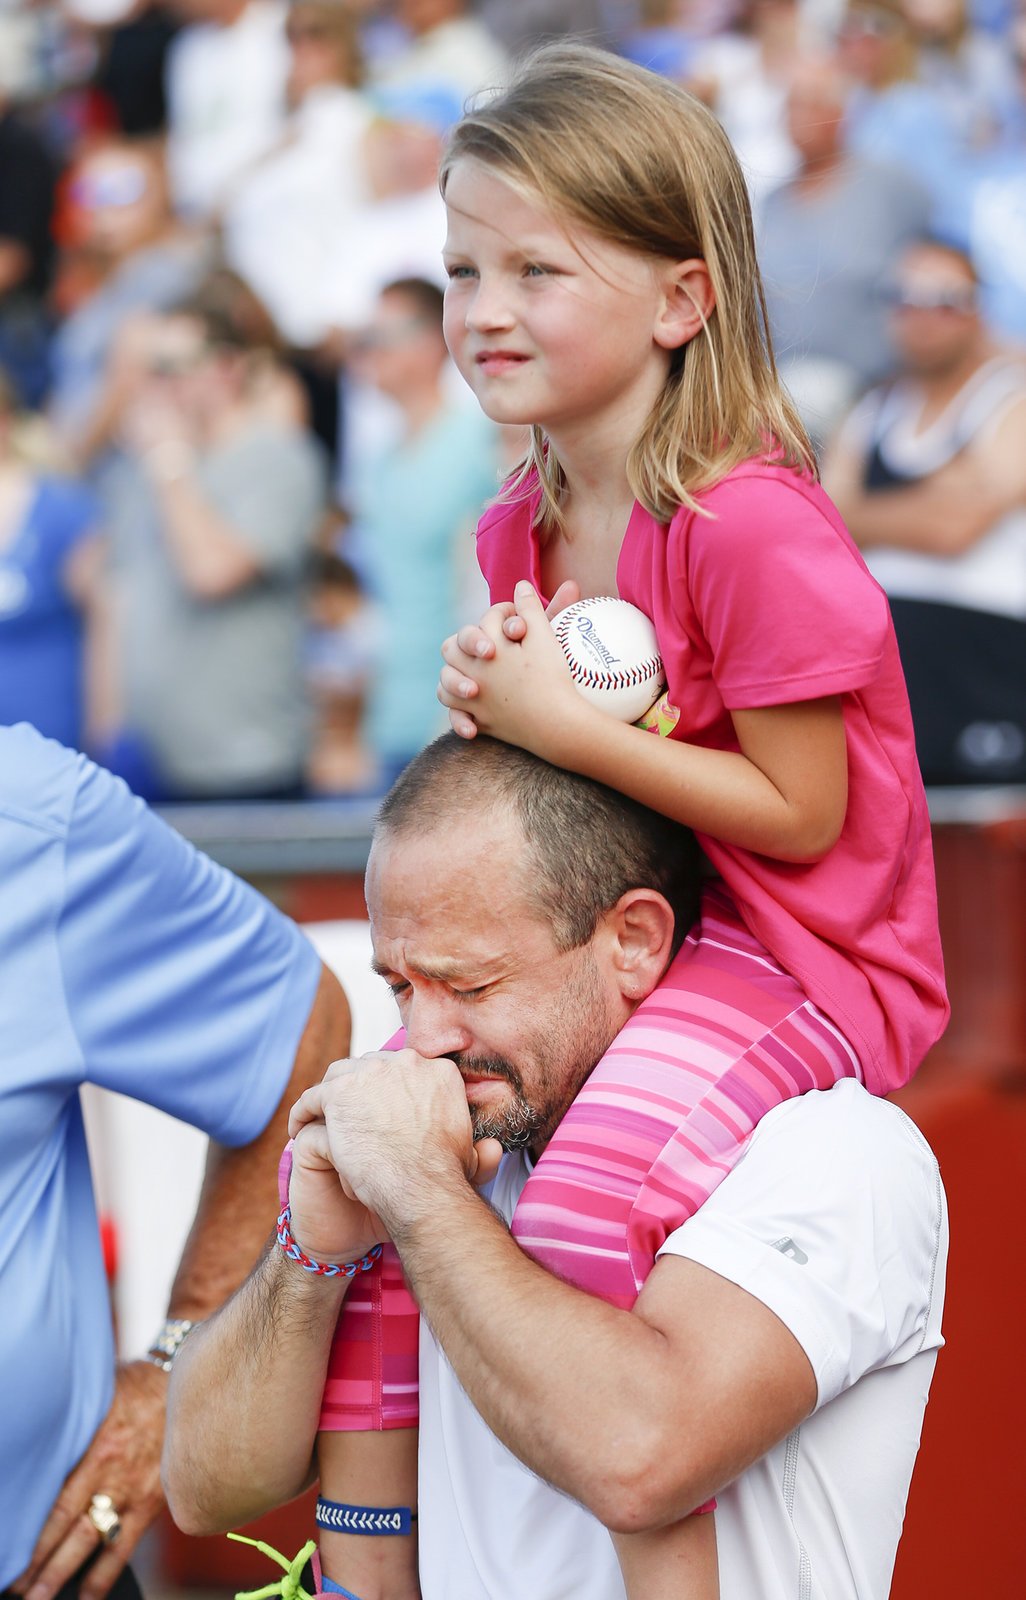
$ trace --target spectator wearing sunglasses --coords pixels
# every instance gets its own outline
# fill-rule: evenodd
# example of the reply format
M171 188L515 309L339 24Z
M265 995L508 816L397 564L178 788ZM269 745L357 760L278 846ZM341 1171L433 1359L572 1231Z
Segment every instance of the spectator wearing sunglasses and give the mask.
M938 239L925 239L904 253L891 286L891 323L900 361L892 380L870 391L844 424L825 462L824 480L873 572L889 594L911 700L920 764L927 784L1026 782L1026 364L1020 355L995 343L982 316L975 267L963 250Z
M174 217L169 206L163 159L157 144L115 138L90 150L71 178L70 198L78 241L100 272L100 282L63 323L54 341L51 416L67 447L84 468L105 454L121 401L124 377L117 339L132 314L161 312L193 294L207 270L209 246Z
M952 97L922 76L919 50L911 23L898 0L849 0L839 31L838 48L841 64L856 86L847 117L846 136L849 149L869 159L896 165L924 182L937 202L942 202L953 172L966 154L966 128Z

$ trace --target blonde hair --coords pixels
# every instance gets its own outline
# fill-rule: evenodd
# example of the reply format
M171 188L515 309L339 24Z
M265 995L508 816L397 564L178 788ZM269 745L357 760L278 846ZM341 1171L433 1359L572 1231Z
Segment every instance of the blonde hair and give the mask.
M502 93L469 112L453 131L441 166L442 191L456 161L471 157L545 205L570 227L578 223L603 239L646 255L677 261L700 256L707 266L717 302L697 335L675 355L666 384L628 458L628 480L637 500L663 523L682 505L701 510L694 497L747 458L772 456L787 466L816 475L814 452L796 410L780 384L771 349L745 179L727 137L711 112L699 100L663 78L597 49L555 44L532 54ZM503 493L512 498L538 479L542 493L538 521L546 532L562 527L565 478L543 430L534 426L529 453Z

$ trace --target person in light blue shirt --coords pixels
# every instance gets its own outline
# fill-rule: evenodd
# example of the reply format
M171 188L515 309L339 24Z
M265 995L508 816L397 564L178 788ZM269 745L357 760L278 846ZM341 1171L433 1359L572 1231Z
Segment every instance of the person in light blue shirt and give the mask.
M275 1214L275 1174L289 1105L347 1045L349 1016L341 991L297 929L253 891L207 859L153 815L119 780L24 724L0 728L0 1237L0 1590L33 1587L33 1596L101 1596L115 1583L125 1597L135 1592L123 1562L160 1507L159 1460L167 1379L158 1359L115 1366L115 1349L79 1091L86 1081L146 1102L197 1126L228 1150L212 1151L199 1212L172 1292L170 1316L195 1322L215 1309L248 1270L270 1232Z
M442 334L442 292L428 281L413 278L395 281L382 291L372 323L357 346L360 374L400 407L403 431L397 442L356 469L354 493L358 538L355 554L381 614L380 653L371 686L364 722L364 740L379 762L382 785L387 787L409 760L447 725L435 693L441 641L474 611L461 605L462 591L474 562L472 532L484 505L499 490L498 432L476 406L451 400L445 379L449 360Z

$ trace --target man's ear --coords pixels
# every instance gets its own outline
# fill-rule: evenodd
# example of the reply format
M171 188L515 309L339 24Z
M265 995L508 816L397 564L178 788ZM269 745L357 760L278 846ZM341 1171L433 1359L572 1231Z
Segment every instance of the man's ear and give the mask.
M681 348L697 335L705 325L716 304L716 295L706 263L701 258L690 258L666 267L664 282L664 296L654 335L657 345L670 350Z
M611 973L624 999L633 1005L639 1003L651 993L662 977L671 958L675 921L673 911L665 897L652 889L638 888L627 891L605 917Z

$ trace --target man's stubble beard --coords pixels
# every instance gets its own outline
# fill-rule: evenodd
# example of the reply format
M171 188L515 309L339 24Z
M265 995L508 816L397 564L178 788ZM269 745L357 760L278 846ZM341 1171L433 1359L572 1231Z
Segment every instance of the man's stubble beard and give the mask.
M509 1152L548 1142L585 1081L618 1032L621 1024L613 1018L591 951L583 948L572 981L565 986L549 1032L525 1029L525 1044L536 1062L543 1064L539 1084L527 1095L520 1071L507 1058L457 1054L453 1058L463 1073L499 1078L508 1083L514 1093L501 1108L470 1107L474 1140L493 1137Z

